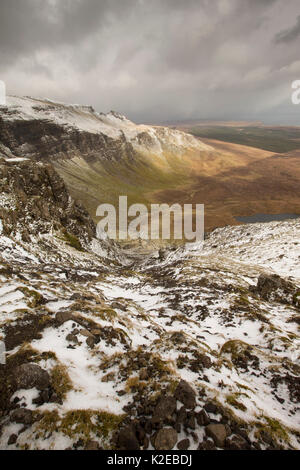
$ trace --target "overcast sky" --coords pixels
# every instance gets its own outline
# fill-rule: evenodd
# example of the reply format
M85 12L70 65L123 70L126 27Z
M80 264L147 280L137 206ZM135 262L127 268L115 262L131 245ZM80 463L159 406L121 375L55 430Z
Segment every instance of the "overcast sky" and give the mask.
M92 104L98 111L106 112L112 109L125 114L137 122L161 122L169 120L199 119L262 120L269 122L300 124L300 107L291 103L291 82L300 78L300 0L0 0L0 78L6 82L8 93L44 97L72 103Z

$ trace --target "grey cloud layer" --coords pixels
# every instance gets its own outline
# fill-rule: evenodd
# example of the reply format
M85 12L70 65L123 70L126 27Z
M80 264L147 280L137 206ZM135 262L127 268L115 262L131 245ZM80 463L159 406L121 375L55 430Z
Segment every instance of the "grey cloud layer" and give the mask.
M65 101L92 104L100 111L118 110L139 121L157 121L198 118L207 119L259 119L298 122L299 110L291 104L291 82L300 78L300 62L296 39L300 34L300 6L297 0L170 0L0 0L0 78L6 81L10 93L49 97Z

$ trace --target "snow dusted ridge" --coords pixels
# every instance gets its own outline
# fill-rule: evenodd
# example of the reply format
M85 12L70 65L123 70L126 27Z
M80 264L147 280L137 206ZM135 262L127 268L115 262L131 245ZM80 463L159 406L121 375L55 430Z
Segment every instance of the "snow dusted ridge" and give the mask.
M133 255L114 244L101 244L88 235L77 232L82 245L65 232L59 206L55 209L51 193L41 182L48 169L30 162L6 162L2 159L1 168L10 184L4 184L0 200L1 214L0 257L0 336L6 347L6 365L0 365L0 449L95 449L99 448L156 449L186 448L195 449L236 448L243 449L300 449L299 406L299 355L300 289L299 256L300 220L217 229L204 244L152 253L141 248ZM14 187L21 174L41 188L39 203L32 182L19 193ZM34 203L40 208L45 229L43 233L29 217ZM52 173L51 186L61 185ZM12 217L21 206L23 217ZM80 217L79 208L75 208L72 217ZM66 198L65 187L59 188Z
M37 99L29 97L25 97L7 96L8 111L4 119L8 121L25 120L23 121L42 120L46 120L54 123L63 126L94 134L102 134L113 139L119 139L125 136L126 140L138 151L146 151L157 154L171 147L180 151L181 149L185 151L189 149L200 151L209 151L214 149L188 134L167 128L142 125L137 125L127 119L126 117L112 111L107 114L97 113L91 106L69 105L62 103L58 103L45 99Z

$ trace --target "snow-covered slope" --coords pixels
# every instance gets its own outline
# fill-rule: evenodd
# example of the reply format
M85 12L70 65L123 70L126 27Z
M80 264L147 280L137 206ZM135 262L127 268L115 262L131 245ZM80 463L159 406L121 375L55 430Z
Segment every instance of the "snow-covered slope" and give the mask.
M190 135L182 132L162 127L156 127L144 125L137 125L130 121L124 116L118 113L112 111L107 114L97 113L91 106L69 105L62 103L57 103L47 100L25 97L8 96L7 99L7 110L4 114L5 120L9 121L24 120L22 121L46 120L55 124L80 131L95 134L102 134L113 139L120 139L125 136L126 140L135 148L140 151L148 151L161 153L167 148L173 147L179 151L186 151L189 149L201 151L206 150L212 150L212 148Z
M114 244L104 246L95 240L86 241L81 248L50 227L45 216L45 232L41 235L35 234L34 229L27 226L27 236L21 236L28 219L19 220L9 234L3 218L0 238L0 334L6 346L6 365L0 365L1 449L127 448L166 449L188 447L192 449L237 448L300 448L299 407L299 279L297 242L300 238L300 221L232 227L217 230L203 244L157 253L134 251L134 257ZM12 186L6 186L1 199L2 208L14 212ZM29 162L1 163L19 173Z

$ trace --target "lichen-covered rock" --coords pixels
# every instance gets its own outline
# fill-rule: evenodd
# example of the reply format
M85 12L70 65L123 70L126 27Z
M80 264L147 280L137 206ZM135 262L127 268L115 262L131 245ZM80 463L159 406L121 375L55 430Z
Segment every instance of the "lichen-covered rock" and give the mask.
M177 442L178 436L176 430L170 427L171 428L163 428L159 430L157 434L155 439L154 444L156 450L172 450L175 446Z
M174 395L176 399L178 399L187 409L191 409L195 407L196 405L196 394L194 390L187 382L182 380L177 387Z
M50 383L50 377L47 371L46 371L36 364L27 363L17 367L13 372L12 381L13 379L13 385L16 390L23 389L29 389L36 388L40 390L43 390L49 387Z
M160 398L160 399L155 408L152 419L152 422L157 422L162 421L173 414L176 409L176 398L175 398L171 396L167 396Z

